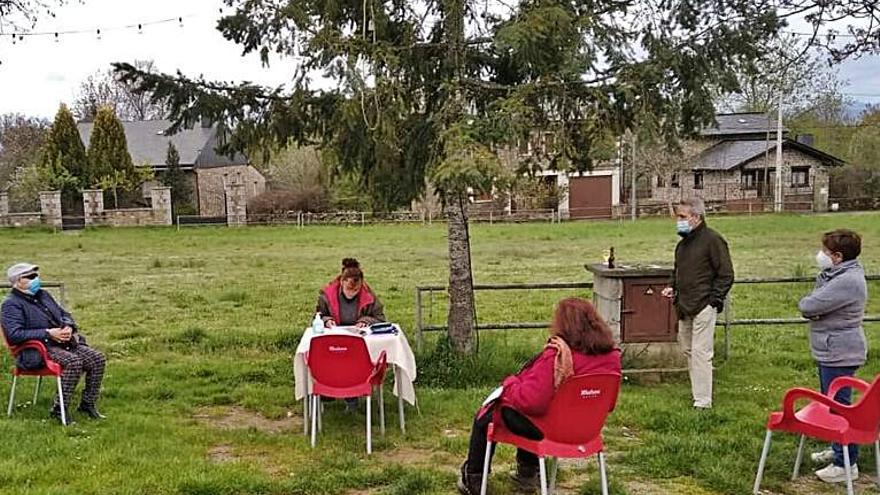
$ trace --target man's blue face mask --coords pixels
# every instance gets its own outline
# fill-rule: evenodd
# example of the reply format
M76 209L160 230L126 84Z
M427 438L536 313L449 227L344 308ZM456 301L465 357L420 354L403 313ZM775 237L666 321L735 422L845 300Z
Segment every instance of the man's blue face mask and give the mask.
M28 289L27 289L30 294L34 295L40 290L42 285L41 281L39 277L36 277L30 281L28 285Z
M691 231L691 227L689 221L685 219L679 219L676 224L677 231L678 235L683 236L687 236Z

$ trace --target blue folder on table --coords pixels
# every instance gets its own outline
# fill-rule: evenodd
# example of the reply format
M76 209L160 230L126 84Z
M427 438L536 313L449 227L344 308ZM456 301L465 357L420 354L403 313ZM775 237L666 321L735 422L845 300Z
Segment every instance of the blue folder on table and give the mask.
M382 323L377 323L370 326L370 335L395 334L398 332L397 327L392 323L384 322L380 322Z

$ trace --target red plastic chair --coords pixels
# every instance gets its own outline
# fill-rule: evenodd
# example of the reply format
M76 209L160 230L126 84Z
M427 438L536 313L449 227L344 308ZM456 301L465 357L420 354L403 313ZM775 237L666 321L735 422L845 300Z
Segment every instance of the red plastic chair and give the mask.
M806 388L793 388L787 391L783 400L783 411L771 413L767 424L767 430L754 487L754 493L758 494L770 446L772 431L784 431L801 435L792 476L792 481L798 476L803 450L805 438L808 437L828 442L840 443L843 447L844 460L847 473L847 493L853 495L853 487L850 475L850 461L847 446L851 444L874 444L877 461L878 476L880 476L880 443L877 438L880 433L880 385L878 385L879 374L871 384L852 377L838 377L832 382L826 395ZM861 393L860 399L849 406L838 403L833 400L838 391L849 386ZM808 404L799 410L794 411L796 400L809 400Z
M602 494L607 495L608 491L603 450L602 429L608 415L615 407L622 377L616 373L603 374L591 374L575 376L564 382L555 393L546 415L538 417L525 416L543 433L544 438L538 441L526 439L508 431L500 415L500 410L496 410L488 430L486 457L480 495L486 495L492 448L493 444L497 442L510 444L536 454L539 459L541 494L545 495L554 488L558 462L554 463L549 485L546 474L545 457L566 458L587 458L598 453Z
M0 327L0 333L3 333L4 340L12 355L13 359L16 359L19 353L26 349L34 349L39 352L45 364L44 367L36 370L24 370L20 369L16 366L12 368L13 379L7 411L7 415L11 417L13 409L17 379L20 376L36 376L38 379L35 389L32 403L36 404L43 376L54 376L56 378L61 414L62 425L67 425L66 411L64 401L61 382L62 368L60 364L51 360L48 355L45 345L41 342L35 340L31 340L15 346L11 345L6 338L5 332Z
M374 388L381 388L387 367L386 355L384 350L374 364L362 336L329 334L312 337L309 350L305 357L312 380L312 392L309 398L311 405L311 445L315 446L321 411L321 397L339 398L366 397L366 417L367 453L372 454L371 405L371 395ZM384 406L380 397L380 417L384 433Z

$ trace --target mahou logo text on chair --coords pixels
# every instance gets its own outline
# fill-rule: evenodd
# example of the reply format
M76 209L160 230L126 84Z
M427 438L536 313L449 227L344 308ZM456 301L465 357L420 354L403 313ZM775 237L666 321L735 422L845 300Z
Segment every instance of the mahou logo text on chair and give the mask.
M582 399L588 399L595 398L601 395L601 391L597 389L583 389L580 391L580 395Z

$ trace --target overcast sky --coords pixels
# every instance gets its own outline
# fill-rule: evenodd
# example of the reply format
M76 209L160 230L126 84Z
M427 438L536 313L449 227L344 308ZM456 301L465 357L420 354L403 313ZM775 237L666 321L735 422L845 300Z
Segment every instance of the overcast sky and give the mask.
M203 74L210 79L233 80L247 80L269 85L277 85L289 80L293 72L290 59L274 65L268 69L262 67L257 56L241 57L238 46L224 39L215 28L223 2L219 0L87 0L82 4L75 1L58 9L56 18L41 18L34 32L51 32L69 30L87 30L88 34L60 35L57 43L54 36L31 36L13 45L11 36L0 36L0 114L14 112L51 118L61 102L72 103L81 81L96 71L108 69L111 62L153 59L160 71L173 72L179 69L189 75ZM864 57L839 66L841 77L851 83L846 91L856 100L880 104L880 57ZM158 25L145 25L140 35L137 29L117 29L123 26L179 17L184 17L182 28L177 21ZM95 32L99 27L102 32L100 40Z

